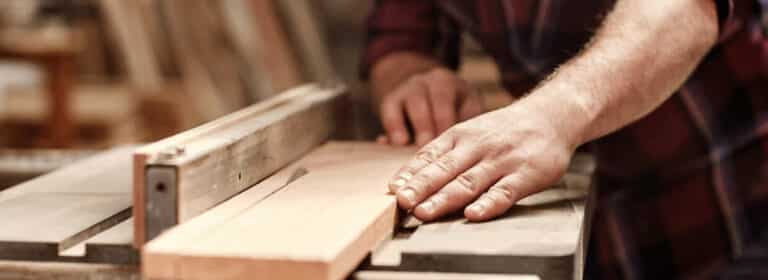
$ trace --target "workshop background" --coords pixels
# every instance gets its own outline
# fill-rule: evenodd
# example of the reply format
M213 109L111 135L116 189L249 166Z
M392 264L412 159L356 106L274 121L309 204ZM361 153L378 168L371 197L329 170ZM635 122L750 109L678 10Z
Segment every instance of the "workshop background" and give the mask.
M365 30L364 22L371 1L341 0L312 1L188 0L138 0L134 1L98 0L2 0L0 4L0 188L28 179L112 146L154 141L234 111L294 86L311 81L331 82L341 80L352 88L348 113L357 121L345 125L345 136L352 139L371 139L381 130L370 107L365 87L358 79L357 71ZM462 75L483 92L489 108L500 107L511 100L500 88L495 65L471 41L463 45L468 56L462 67Z

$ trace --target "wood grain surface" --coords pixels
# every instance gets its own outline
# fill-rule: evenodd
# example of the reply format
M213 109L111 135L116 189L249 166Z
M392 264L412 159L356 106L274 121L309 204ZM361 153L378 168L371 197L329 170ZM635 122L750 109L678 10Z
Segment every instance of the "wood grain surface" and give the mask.
M396 221L396 203L394 197L387 194L386 181L416 151L411 148L395 148L368 143L332 142L317 149L291 167L282 170L276 175L202 215L165 233L145 246L143 252L143 275L148 278L199 279L215 271L218 279L239 279L257 274L266 279L342 279L349 274L376 244L391 234ZM301 168L307 173L287 184L287 180L297 174L295 168Z

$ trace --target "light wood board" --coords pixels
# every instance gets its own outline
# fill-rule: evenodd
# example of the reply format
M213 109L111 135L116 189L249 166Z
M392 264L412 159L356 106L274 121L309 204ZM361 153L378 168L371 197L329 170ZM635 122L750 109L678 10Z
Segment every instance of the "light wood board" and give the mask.
M343 142L332 142L315 150L290 168L283 169L276 175L191 221L173 228L145 246L142 253L143 275L149 278L172 279L200 279L215 272L218 279L240 279L258 275L267 279L343 279L357 266L376 244L390 235L396 222L396 203L394 197L387 194L386 181L416 151L412 148L396 148L369 143ZM299 173L295 170L303 170L307 173L286 185L286 180Z
M167 228L194 217L260 181L280 168L301 157L308 151L328 139L335 128L337 103L346 91L343 86L324 88L313 84L292 89L279 95L201 126L139 149L134 156L134 185L135 246L140 246Z
M0 233L0 259L23 260L63 260L61 253L129 218L131 213L131 174L130 170L133 147L124 147L115 149L71 165L8 189L0 193L0 218L3 222L3 229Z

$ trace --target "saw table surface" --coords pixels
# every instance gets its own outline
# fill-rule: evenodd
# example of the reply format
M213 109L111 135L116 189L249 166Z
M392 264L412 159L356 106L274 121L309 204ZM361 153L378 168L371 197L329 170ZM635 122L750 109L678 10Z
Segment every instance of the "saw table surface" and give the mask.
M563 279L572 278L579 265L582 250L579 246L584 209L584 199L589 183L588 168L582 163L572 168L559 185L523 200L503 217L486 223L469 223L460 217L448 218L435 223L421 224L406 220L405 227L398 227L393 237L382 241L348 277L362 280L393 279L511 279ZM119 213L126 207L121 198L126 191L84 185L80 192L91 190L95 194L75 199L81 193L65 186L67 181L56 177L85 168L92 171L73 178L80 183L94 175L93 181L128 187L130 175L116 177L105 171L113 167L120 169L131 163L125 147L106 153L43 177L0 193L0 216L36 216L27 220L12 219L10 230L0 233L0 252L11 252L8 248L28 250L30 244L53 244L51 256L30 255L22 259L17 255L9 259L8 253L0 263L0 280L9 279L139 279L138 257L130 245L133 238L133 218L121 219L77 241L65 241L81 233L87 224L97 224L109 216L101 213ZM409 150L393 149L373 144L336 142L318 149L321 156L309 161L300 161L285 168L258 185L226 202L238 206L227 208L217 207L179 228L210 227L205 223L227 215L235 217L254 209L257 201L272 198L271 194L298 178L320 183L318 178L341 172L343 168L361 169L354 173L361 178L381 176L381 185L399 165L399 161L374 160L369 163L391 167L362 172L367 163L353 151L369 150L374 159L407 159L413 152ZM292 203L302 205L299 210L307 207L309 201L301 202L295 196ZM247 219L232 225L245 230ZM256 188L274 181L272 188ZM43 230L45 223L51 223L51 230ZM81 212L85 213L73 219L67 217ZM47 182L52 187L42 187L41 182ZM333 162L349 163L335 166ZM25 208L22 204L29 204L33 208ZM282 246L274 243L276 251ZM323 188L321 183L314 188Z

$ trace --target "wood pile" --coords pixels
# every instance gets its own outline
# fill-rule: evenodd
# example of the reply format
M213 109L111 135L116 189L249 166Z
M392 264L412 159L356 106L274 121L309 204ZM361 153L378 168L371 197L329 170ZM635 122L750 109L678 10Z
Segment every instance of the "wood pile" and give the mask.
M57 39L54 49L70 49L74 51L74 100L63 101L72 106L70 133L76 137L72 147L104 147L113 143L114 138L98 136L84 141L90 144L83 146L83 127L93 127L93 123L83 123L81 116L90 112L80 112L82 95L78 88L105 85L117 85L126 96L119 97L102 111L113 109L119 114L130 112L134 128L129 133L132 137L121 138L119 142L152 141L237 110L287 89L307 82L335 80L335 76L320 23L310 2L259 0L141 0L133 1L111 0L84 0L71 2L41 1L38 23L14 28L6 27L8 32L0 32L0 53L9 58L28 59L27 54L34 50L35 55L47 52L50 40L20 40L18 34L45 34ZM21 114L36 117L23 119L0 117L6 128L21 131L31 127L46 128L50 113L46 106L34 106L21 109L11 108L12 112L2 114L16 116L20 111L35 109ZM113 127L113 119L125 123L123 116L109 116L95 126L110 128L103 134L110 135L126 130ZM45 95L13 94L11 103L26 98L22 103L46 103ZM46 132L20 133L14 139L39 139ZM116 96L110 88L94 100L109 100ZM40 141L34 140L21 146L41 146ZM29 28L47 30L36 32ZM54 36L67 33L73 36ZM43 88L31 91L44 92Z

